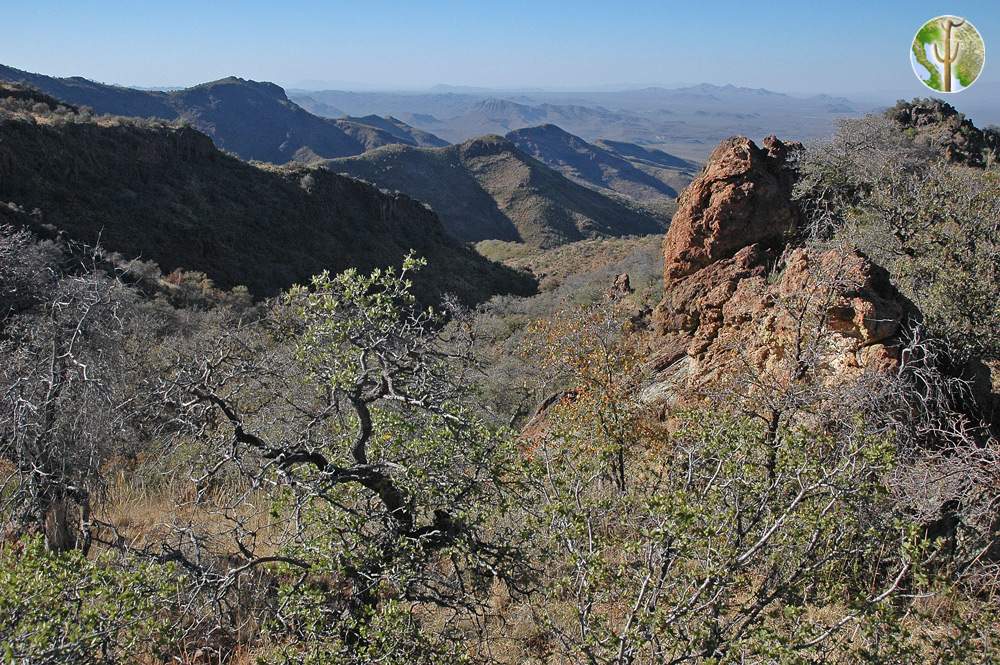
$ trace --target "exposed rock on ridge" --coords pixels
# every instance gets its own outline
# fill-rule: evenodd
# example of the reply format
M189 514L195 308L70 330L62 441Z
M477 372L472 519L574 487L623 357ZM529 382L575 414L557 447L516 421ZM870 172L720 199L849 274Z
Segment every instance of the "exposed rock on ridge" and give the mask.
M981 167L1000 158L1000 131L991 128L979 129L971 121L949 104L939 99L917 99L912 102L900 101L886 112L886 116L919 142L929 145L951 162Z
M911 304L891 285L888 274L857 252L795 248L789 244L799 228L800 215L790 195L795 176L790 158L802 147L767 137L760 149L748 138L736 137L726 140L715 149L704 171L680 197L678 210L664 241L664 297L654 313L654 367L690 387L704 386L746 370L774 381L792 381L805 363L833 380L868 369L888 368L896 365L899 332L907 318L915 313Z
M773 137L766 138L763 151L746 137L734 137L723 142L713 151L705 170L682 194L664 245L665 262L664 273L667 283L691 274L714 262L731 257L743 247L756 243L772 247L779 245L798 225L798 214L791 202L791 189L794 179L785 162L789 149L798 149L798 145L787 146Z

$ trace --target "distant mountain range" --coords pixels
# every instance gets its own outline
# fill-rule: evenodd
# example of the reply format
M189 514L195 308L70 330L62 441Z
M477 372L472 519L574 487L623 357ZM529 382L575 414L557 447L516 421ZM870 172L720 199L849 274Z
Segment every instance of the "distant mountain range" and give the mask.
M647 234L661 232L665 223L638 207L611 198L571 180L521 151L514 142L493 134L444 148L417 148L399 145L383 147L358 156L324 161L328 169L372 182L381 187L405 192L430 204L451 234L463 241L476 242L490 239L520 242L543 248L591 237Z
M341 113L390 115L455 143L487 133L504 133L530 126L553 124L592 143L600 139L626 142L659 149L702 162L718 141L737 133L760 139L772 133L800 141L831 135L838 117L861 115L872 108L841 97L822 95L800 97L762 89L702 84L679 88L648 87L633 90L581 92L508 91L501 92L467 88L443 88L424 93L400 92L292 91L291 97L319 115L325 115L325 107L335 108Z
M633 121L625 115L612 112L604 108L579 105L564 105L542 104L534 106L509 100L492 97L475 103L466 113L444 120L404 113L404 118L410 122L436 132L450 141L461 141L473 136L487 134L503 134L509 131L539 124L554 124L577 133L598 134L602 137L613 135L617 136Z
M218 150L207 136L196 129L147 120L96 118L66 110L53 113L56 102L42 93L0 85L0 222L25 226L43 235L55 233L87 243L97 242L128 259L136 257L154 261L165 273L178 268L203 272L222 287L245 285L256 296L272 295L319 272L398 265L410 250L429 260L429 266L415 277L418 291L430 301L450 291L471 304L499 293L529 294L535 288L531 278L486 260L447 234L436 215L419 202L403 194L388 194L360 181L315 168L250 164Z
M334 119L318 117L290 100L280 86L231 77L185 89L166 92L133 89L103 84L77 77L57 78L31 73L0 65L0 81L28 84L63 101L92 108L96 113L138 117L155 117L170 121L183 120L209 135L220 149L229 151L245 159L283 163L291 161L354 155L376 147L397 143L419 146L445 145L443 141L425 131L415 129L396 119L368 118Z

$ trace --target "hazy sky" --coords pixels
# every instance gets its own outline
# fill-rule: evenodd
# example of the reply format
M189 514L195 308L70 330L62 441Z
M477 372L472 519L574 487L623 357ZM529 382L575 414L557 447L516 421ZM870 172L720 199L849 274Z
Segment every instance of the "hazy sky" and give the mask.
M341 87L424 87L439 83L499 87L577 87L630 84L727 83L795 92L855 92L904 89L915 84L908 58L909 43L921 22L941 13L967 16L982 33L988 50L983 81L1000 81L1000 0L963 2L805 0L770 4L759 0L617 1L482 0L334 1L275 0L246 2L173 0L152 2L4 0L0 63L50 75L80 75L100 81L134 85L186 85L232 75L293 85L306 81L330 81Z

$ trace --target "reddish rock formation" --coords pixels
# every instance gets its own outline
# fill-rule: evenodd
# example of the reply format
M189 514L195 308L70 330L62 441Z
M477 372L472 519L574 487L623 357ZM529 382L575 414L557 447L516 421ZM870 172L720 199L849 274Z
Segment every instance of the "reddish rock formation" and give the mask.
M798 230L800 217L790 194L795 177L787 158L800 147L769 137L760 149L749 139L738 137L723 142L713 153L703 173L681 196L678 209L664 242L664 297L654 313L654 369L670 372L689 386L703 385L745 370L776 381L792 380L806 363L833 379L868 368L888 368L896 365L894 339L912 308L891 284L887 273L854 251L793 249L787 246Z
M755 243L770 246L782 244L787 236L797 228L799 216L790 196L795 176L787 166L786 159L790 151L800 148L799 144L784 144L774 137L767 137L762 150L746 137L734 137L722 142L713 152L704 171L682 194L664 244L665 259L664 274L668 284L722 259L730 258L742 248Z

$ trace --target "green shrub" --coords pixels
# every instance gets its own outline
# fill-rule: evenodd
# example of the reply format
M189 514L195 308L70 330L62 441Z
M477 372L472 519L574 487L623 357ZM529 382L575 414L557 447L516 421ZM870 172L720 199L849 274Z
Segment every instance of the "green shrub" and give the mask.
M128 662L142 654L153 654L170 640L169 608L177 580L169 567L136 561L124 562L105 555L90 560L77 551L55 553L46 551L39 538L4 545L0 551L0 659L7 663L58 664L108 662Z

